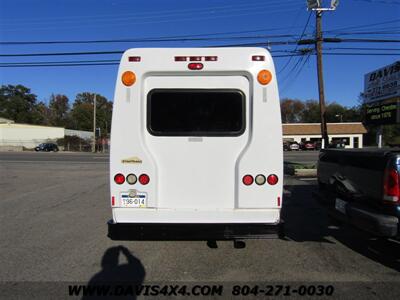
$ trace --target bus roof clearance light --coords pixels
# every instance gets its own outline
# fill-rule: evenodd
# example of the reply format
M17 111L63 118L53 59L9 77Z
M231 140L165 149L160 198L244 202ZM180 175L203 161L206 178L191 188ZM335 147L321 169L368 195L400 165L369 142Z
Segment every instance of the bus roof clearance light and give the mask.
M272 79L272 75L270 71L266 70L261 70L258 74L257 78L258 82L262 85L266 85L270 83Z
M252 61L265 61L265 56L261 55L253 55L252 57Z
M131 71L127 71L123 73L121 78L122 82L125 86L132 86L136 81L136 74Z

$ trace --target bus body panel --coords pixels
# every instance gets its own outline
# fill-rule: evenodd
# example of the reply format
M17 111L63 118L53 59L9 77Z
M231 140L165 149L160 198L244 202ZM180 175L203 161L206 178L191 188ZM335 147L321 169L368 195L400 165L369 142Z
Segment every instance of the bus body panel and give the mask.
M111 201L114 223L264 223L275 224L280 221L280 209L282 204L283 170L282 133L278 91L274 67L270 54L263 48L173 48L169 49L131 49L126 51L122 57L116 85L111 135L110 176ZM150 133L148 127L148 97L150 92L159 89L236 90L242 92L245 98L245 131L237 136L157 136ZM141 173L149 175L150 181L146 186L138 183L131 185L126 182L120 185L114 183L114 176L119 173L124 175L135 174L138 178ZM275 185L253 183L250 187L243 184L242 177L247 174L254 176L275 174L279 179ZM218 61L200 61L204 66L202 70L189 70L188 65L191 61L174 61L176 56L194 57L216 56ZM141 195L146 199L145 207L122 207L122 200L130 193ZM272 81L266 85L258 84L257 73L264 68L272 73ZM134 85L127 87L122 84L121 77L125 71L133 71L137 77ZM264 56L265 61L252 61L254 55ZM140 61L136 62L128 61L131 56L140 57Z

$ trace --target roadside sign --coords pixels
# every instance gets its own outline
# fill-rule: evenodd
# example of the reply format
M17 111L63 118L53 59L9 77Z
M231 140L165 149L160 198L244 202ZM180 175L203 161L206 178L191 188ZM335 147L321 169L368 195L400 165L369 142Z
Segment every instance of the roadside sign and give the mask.
M374 124L379 125L400 123L400 60L394 63L364 75L364 91L363 95L365 107L366 124Z
M364 78L364 101L366 104L390 98L399 97L400 95L400 61L397 62L374 71L366 74Z
M365 120L366 124L375 124L379 125L388 124L393 124L400 123L400 97L396 97L398 98L393 98L389 99L368 104L365 105Z

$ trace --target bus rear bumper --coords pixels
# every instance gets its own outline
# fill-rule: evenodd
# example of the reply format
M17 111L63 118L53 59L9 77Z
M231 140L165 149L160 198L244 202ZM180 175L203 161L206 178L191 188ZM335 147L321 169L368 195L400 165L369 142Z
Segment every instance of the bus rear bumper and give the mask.
M108 237L112 240L124 241L135 240L199 240L232 240L255 239L278 238L284 237L284 224L282 221L277 224L245 223L115 223L112 219L108 223Z

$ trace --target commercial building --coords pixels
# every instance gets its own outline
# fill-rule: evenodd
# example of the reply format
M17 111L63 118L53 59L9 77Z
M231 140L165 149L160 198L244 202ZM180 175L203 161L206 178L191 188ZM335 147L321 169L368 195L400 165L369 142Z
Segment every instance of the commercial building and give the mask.
M340 141L344 143L346 148L363 148L363 136L367 131L363 124L360 122L352 122L350 123L327 123L327 129L330 142ZM321 132L321 127L320 123L293 123L291 124L283 124L283 140L296 142L298 143L306 141L321 142L324 147Z
M67 135L77 136L84 139L88 139L92 138L92 132L86 131L71 130L60 127L55 127L26 124L18 124L11 120L0 118L0 150L16 150L24 148L30 149L36 147L38 144L48 142L56 142L58 139L63 138Z

